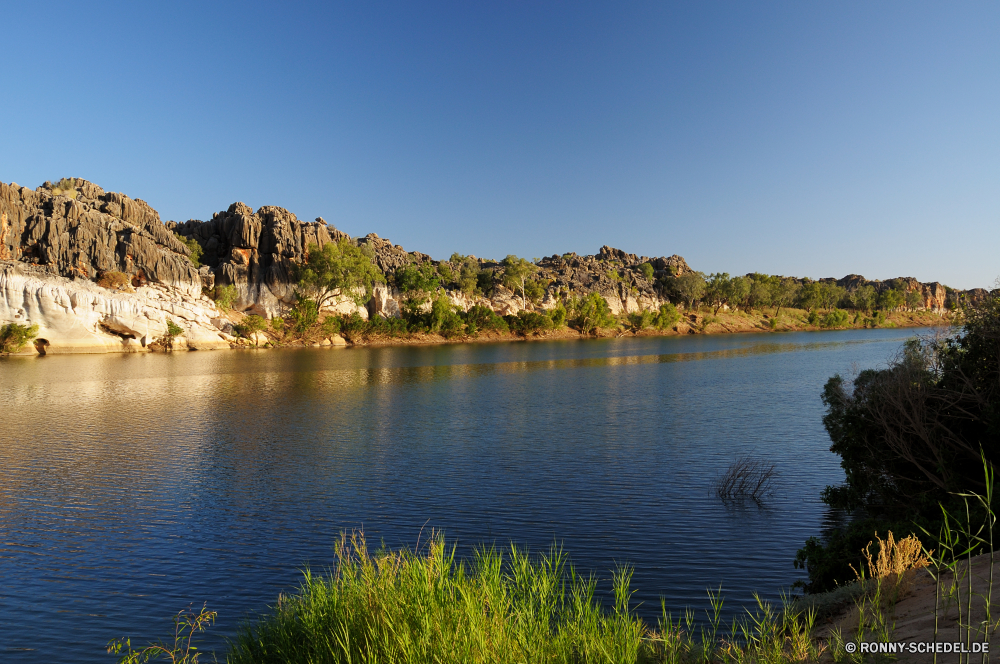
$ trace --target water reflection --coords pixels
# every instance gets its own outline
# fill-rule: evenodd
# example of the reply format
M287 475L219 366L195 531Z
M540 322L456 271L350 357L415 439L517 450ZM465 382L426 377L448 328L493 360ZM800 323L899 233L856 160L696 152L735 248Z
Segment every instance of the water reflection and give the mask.
M465 556L478 544L514 540L540 550L560 541L578 567L606 579L618 562L631 561L641 613L655 615L662 594L673 608L704 604L704 589L723 583L731 609L760 592L770 597L801 576L790 564L796 549L831 519L818 497L821 488L842 476L820 423L819 389L830 374L883 362L909 333L880 331L397 348L21 358L0 361L0 574L0 652L4 661L35 661L37 654L22 649L44 644L55 661L106 661L101 645L124 632L142 638L163 635L169 615L190 602L220 610L215 642L233 631L245 612L263 608L281 591L296 586L302 565L327 566L338 531L363 526L371 542L413 546L421 529L443 528ZM729 460L751 448L777 461L783 484L766 509L732 509L713 496L712 481Z

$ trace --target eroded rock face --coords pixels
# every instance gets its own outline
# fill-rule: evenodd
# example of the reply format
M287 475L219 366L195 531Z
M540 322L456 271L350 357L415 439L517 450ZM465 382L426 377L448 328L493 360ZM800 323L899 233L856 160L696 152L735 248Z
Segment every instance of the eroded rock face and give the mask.
M35 190L0 183L0 260L20 261L40 266L53 274L71 278L94 280L103 272L118 271L128 274L136 286L150 281L166 285L190 295L200 294L202 286L200 277L189 259L190 250L169 231L152 208L142 200L133 200L122 194L108 192L89 182L78 180L75 191L55 190L50 182Z
M267 205L256 211L239 201L223 212L218 212L208 221L189 220L183 223L167 222L166 228L186 238L194 238L203 248L202 261L210 268L214 285L235 285L239 294L235 306L239 309L254 309L269 316L277 315L283 306L294 303L293 265L303 262L310 244L321 248L328 242L351 238L319 218L314 222L303 222L286 209Z
M54 275L46 269L24 263L0 261L0 321L39 326L35 347L24 350L30 355L41 350L46 354L73 353L143 352L166 334L168 319L180 326L188 348L205 350L230 347L212 320L220 315L212 301L200 295L196 298L160 284L140 286L130 293L112 291L85 280L75 280Z
M853 291L864 286L872 286L878 294L894 287L906 293L913 291L919 292L924 300L921 308L939 313L946 311L948 297L946 288L938 282L922 283L911 277L901 277L885 281L875 280L869 280L860 275L850 274L838 280L832 279L819 280L833 283L849 291Z

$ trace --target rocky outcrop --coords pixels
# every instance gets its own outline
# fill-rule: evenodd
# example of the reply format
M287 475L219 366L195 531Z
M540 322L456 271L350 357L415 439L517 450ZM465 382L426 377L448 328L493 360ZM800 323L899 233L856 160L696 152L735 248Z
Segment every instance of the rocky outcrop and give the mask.
M104 272L119 271L129 275L135 286L155 281L190 295L200 295L202 286L200 275L189 259L190 250L169 231L152 208L142 200L133 200L122 194L108 192L89 182L77 180L75 189L57 189L49 182L35 190L0 183L0 260L20 261L39 266L52 274L70 278L93 280Z
M33 350L30 346L25 352L47 354L74 353L145 352L167 335L167 320L172 321L183 330L183 340L177 343L191 349L204 350L231 347L225 336L212 321L221 315L212 301L203 296L194 297L162 284L149 284L136 287L132 293L116 292L84 280L61 277L42 267L16 262L0 261L0 321L40 326Z
M167 222L166 228L182 237L196 240L203 249L202 260L212 272L212 285L234 285L239 293L235 306L240 309L254 308L259 313L270 316L278 314L284 305L294 303L293 267L303 261L311 244L321 248L330 241L350 240L348 235L328 225L320 218L313 222L303 222L286 209L267 205L256 211L239 201L223 212L218 212L208 221L190 220L183 223Z
M915 291L920 293L923 300L923 309L929 310L939 313L946 311L948 307L948 296L946 287L937 282L923 283L912 277L901 277L884 281L874 280L868 280L861 275L851 274L838 280L830 279L820 281L829 281L849 291L853 291L864 286L871 286L878 294L890 289L900 290L905 293Z

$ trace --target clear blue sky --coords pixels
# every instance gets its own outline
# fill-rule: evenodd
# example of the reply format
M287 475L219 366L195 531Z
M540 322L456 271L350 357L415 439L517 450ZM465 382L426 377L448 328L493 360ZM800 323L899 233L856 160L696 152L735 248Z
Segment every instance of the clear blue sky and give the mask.
M569 251L594 254L603 243L648 256L682 254L696 270L826 277L855 272L873 278L912 276L962 288L991 285L1000 273L1000 3L793 2L584 3L492 2L419 3L3 2L0 180L36 187L45 180L74 175L148 201L167 219L208 218L234 201L286 207L305 220L321 216L353 236L373 232L441 259L454 251L499 258L511 252L529 258Z

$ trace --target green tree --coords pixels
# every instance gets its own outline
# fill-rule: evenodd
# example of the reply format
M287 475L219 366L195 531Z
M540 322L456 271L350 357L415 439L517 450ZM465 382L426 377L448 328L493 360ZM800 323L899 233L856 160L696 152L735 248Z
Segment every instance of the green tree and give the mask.
M753 273L750 278L750 291L748 295L747 305L748 311L754 308L764 308L772 304L776 288L776 283L777 279L769 275L758 273Z
M526 308L526 301L525 286L530 276L539 269L532 263L524 258L520 258L514 255L508 255L501 263L504 270L503 277L503 285L515 291L519 289L522 295L522 308Z
M741 276L733 277L730 283L730 305L736 308L740 308L747 307L750 298L752 282L749 278Z
M872 311L876 305L877 294L873 286L867 284L857 287L850 295L851 304L853 308L868 313Z
M701 300L705 293L706 289L706 282L703 274L698 272L692 272L681 276L670 278L670 288L689 308L693 308L695 303Z
M606 300L599 293L591 293L575 306L576 323L581 331L586 334L595 332L601 328L613 327L617 323Z
M394 277L396 286L404 296L404 307L411 317L418 315L421 308L441 286L439 275L431 263L426 262L418 265L411 264L397 270Z
M639 271L642 275L645 280L652 283L654 279L654 268L650 263L646 262L639 266Z
M775 287L772 294L772 303L776 308L775 313L775 317L777 317L782 306L790 306L798 297L801 286L794 278L781 278Z
M730 298L732 289L731 276L727 273L713 273L708 276L704 297L710 305L714 306L714 312L716 316L721 308L728 305Z
M877 302L879 309L890 312L897 310L904 304L904 296L900 291L890 288L879 294Z
M658 312L654 320L654 324L657 329L663 330L672 327L679 322L681 315L673 304L669 303L665 303L660 305Z
M6 354L19 352L27 343L36 337L39 329L38 325L27 326L12 322L0 327L0 354Z
M905 295L905 305L910 311L914 311L923 307L924 305L924 299L922 293L917 290L908 290Z
M308 245L306 262L297 269L298 280L301 291L321 309L337 297L343 295L348 297L361 307L371 298L375 284L384 283L385 279L383 274L373 262L369 253L345 238L338 241L325 244L321 249L315 244Z

